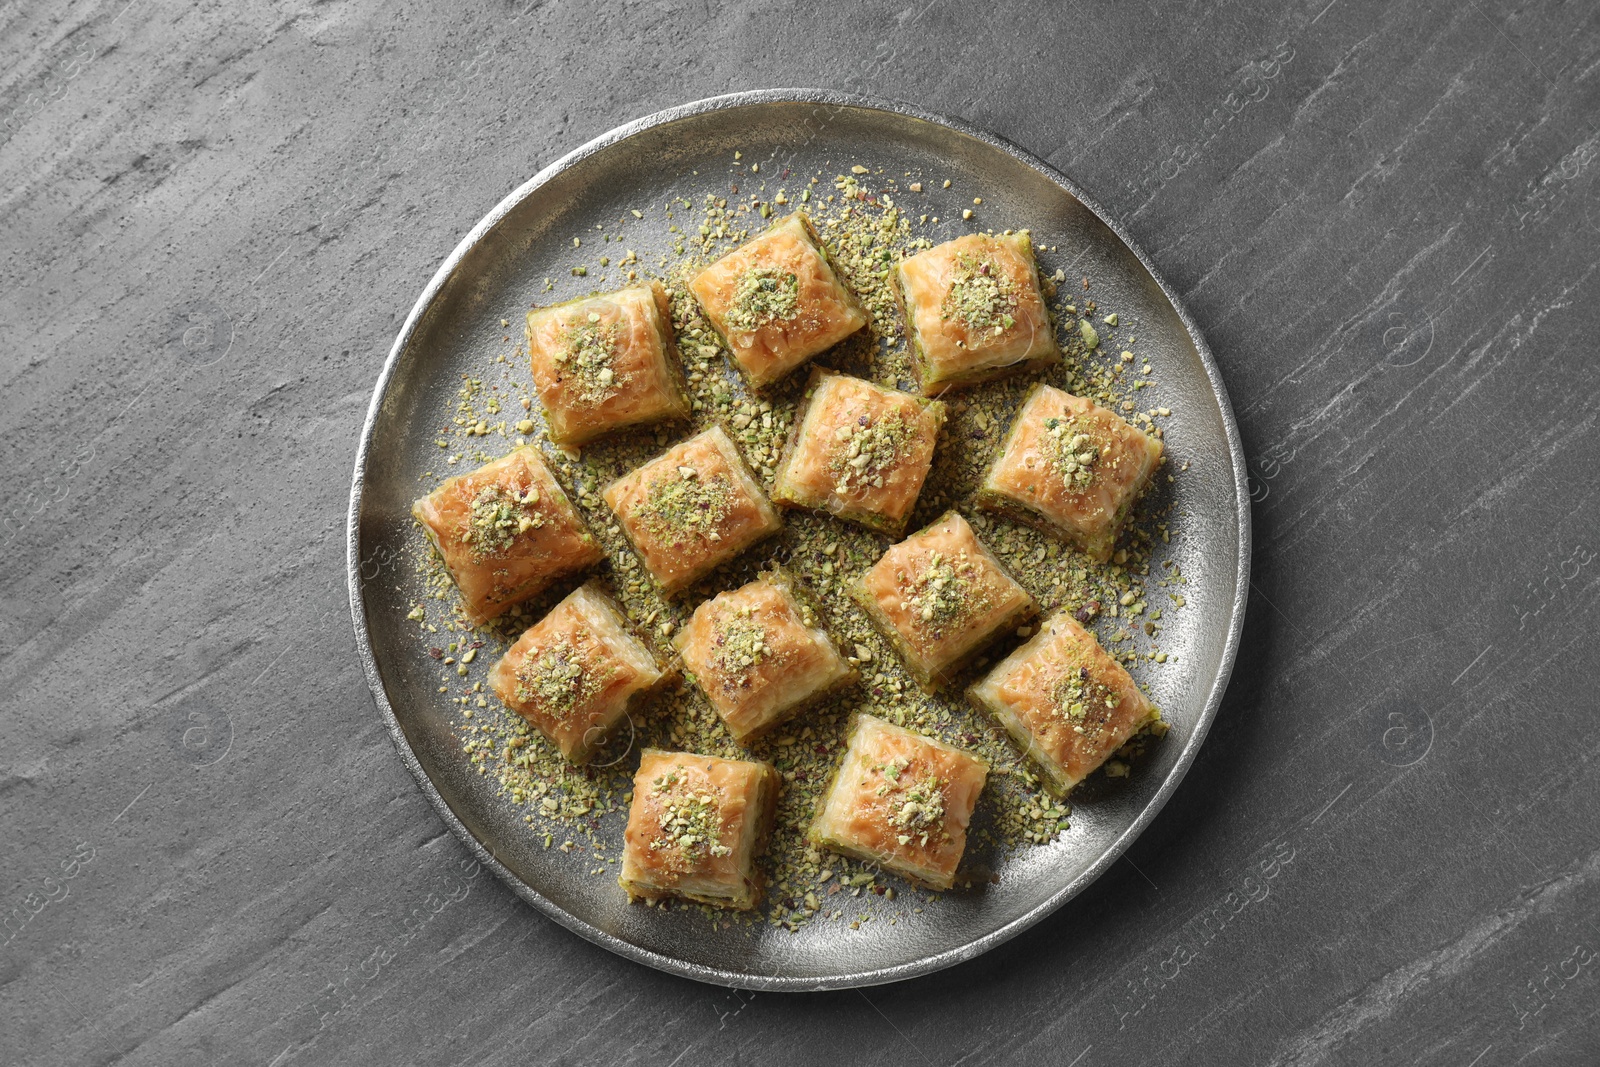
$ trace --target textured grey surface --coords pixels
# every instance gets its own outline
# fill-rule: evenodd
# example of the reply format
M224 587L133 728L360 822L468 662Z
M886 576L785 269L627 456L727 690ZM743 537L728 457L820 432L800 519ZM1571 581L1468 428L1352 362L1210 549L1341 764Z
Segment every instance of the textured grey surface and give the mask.
M115 2L0 6L0 484L4 490L0 694L0 1061L26 1063L732 1062L1367 1063L1593 1063L1600 1047L1600 787L1595 786L1596 418L1596 248L1600 241L1600 12L1591 4L1120 6L1040 12L976 4L827 10L658 3L607 15L570 4L184 6ZM637 968L558 929L470 865L393 754L355 664L342 577L341 524L356 433L382 353L432 268L478 216L545 162L620 121L698 96L774 84L818 84L900 98L965 117L1049 158L1126 222L1200 320L1231 389L1256 477L1255 595L1233 686L1196 768L1127 860L1040 928L969 965L903 986L799 998L726 992Z

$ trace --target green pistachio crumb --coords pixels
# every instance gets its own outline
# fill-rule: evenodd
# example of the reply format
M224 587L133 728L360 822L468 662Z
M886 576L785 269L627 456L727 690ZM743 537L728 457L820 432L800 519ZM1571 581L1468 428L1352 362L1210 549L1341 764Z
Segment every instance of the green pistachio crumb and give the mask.
M791 321L798 312L798 277L791 272L782 272L766 267L756 267L744 272L738 283L725 319L730 328L743 332L751 333L770 323Z
M1015 326L1019 302L1018 289L991 257L963 254L958 257L948 292L941 304L941 316L946 320L959 321L973 332L1000 335Z
M536 488L521 490L492 483L479 490L469 507L469 522L462 530L461 539L471 547L473 558L477 561L506 552L520 535L544 525L544 517L535 509L541 498Z

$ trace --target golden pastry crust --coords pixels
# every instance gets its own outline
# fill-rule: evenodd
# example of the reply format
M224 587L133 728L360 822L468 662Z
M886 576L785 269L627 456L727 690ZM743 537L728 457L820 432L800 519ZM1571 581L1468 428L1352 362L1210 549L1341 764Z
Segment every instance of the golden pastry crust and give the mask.
M809 602L803 602L793 579L780 570L701 604L674 640L689 673L738 742L745 744L766 733L812 701L854 682L857 673L840 655Z
M942 402L924 399L821 368L813 368L802 405L777 469L772 499L781 505L822 510L894 538L902 534L930 468L946 409Z
M898 296L907 325L908 342L918 370L922 391L927 395L1029 369L1039 369L1059 361L1060 353L1042 294L1030 238L1025 232L1007 236L969 235L941 244L902 261L896 271Z
M805 213L797 212L700 272L689 285L711 322L728 344L733 360L757 389L775 383L806 361L852 335L868 324L866 315L833 270Z
M988 773L988 763L970 753L864 714L855 718L846 753L820 803L807 837L814 844L886 868L918 884L941 890L951 887L966 844L967 828Z
M547 737L570 762L587 762L629 714L675 677L660 668L648 648L632 634L614 600L592 581L572 593L521 636L489 672L489 684L503 702Z
M651 576L667 596L678 594L716 568L781 528L781 521L733 442L719 426L714 427L673 447L659 457L612 483L602 493Z
M1062 797L1148 724L1160 719L1160 714L1127 673L1069 613L1063 611L1046 620L1039 633L1001 662L967 693L972 704L994 716L1042 772L1047 789Z
M1037 612L1037 604L982 544L965 519L953 511L893 547L851 587L851 595L896 648L908 668L927 692L934 692L961 666L995 638Z
M770 836L781 779L771 764L645 749L635 778L619 881L631 900L676 896L703 903L742 910L754 908L762 898L763 880L755 863Z
M465 614L475 626L492 620L562 577L584 570L604 559L604 552L585 525L541 453L530 445L466 474L454 476L412 505L412 512L433 543L462 596Z
M551 439L556 444L575 446L624 428L688 418L691 406L677 361L668 294L660 282L651 283L531 311L527 316L526 333L533 377Z
M1092 402L1047 385L1037 383L1027 395L974 500L979 506L1047 530L1103 563L1111 558L1121 528L1162 460L1162 443Z

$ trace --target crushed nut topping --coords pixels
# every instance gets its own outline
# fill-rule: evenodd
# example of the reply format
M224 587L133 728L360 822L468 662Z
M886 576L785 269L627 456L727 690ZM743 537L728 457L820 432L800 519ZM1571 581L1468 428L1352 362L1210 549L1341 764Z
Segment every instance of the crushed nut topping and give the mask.
M935 834L942 838L945 814L944 781L930 772L913 781L902 782L909 765L905 760L900 759L872 768L885 779L876 790L877 796L889 798L889 823L902 831L897 837L899 845L907 845L915 839L921 847L926 847Z
M479 562L486 557L507 551L520 534L543 525L545 519L534 508L541 498L537 488L531 486L524 491L492 483L480 489L471 503L469 524L462 530L461 539L472 547L474 559Z
M959 321L973 332L1000 335L1015 325L1019 301L1017 287L999 268L992 258L962 254L958 258L948 291L941 305L942 319Z
M1071 724L1075 732L1081 735L1098 735L1106 725L1107 714L1118 706L1121 698L1114 690L1100 682L1092 681L1088 667L1078 664L1067 669L1052 691L1058 712Z
M913 427L899 414L879 421L862 414L851 423L838 427L834 432L835 445L828 466L837 478L835 492L841 494L851 489L867 487L882 488L886 474L900 460L903 450L913 435Z
M516 694L518 701L535 704L543 711L558 719L564 719L592 699L601 691L609 673L606 669L596 670L579 649L568 641L561 641L537 656L531 656L518 668Z
M925 563L912 578L906 599L914 621L926 629L936 633L946 625L958 622L986 604L989 593L974 581L976 568L974 561L964 552L953 559L935 551L929 555Z
M720 672L731 675L743 674L762 662L772 651L766 640L766 629L753 618L750 608L740 607L718 617L715 623L713 664Z
M1052 418L1045 419L1045 440L1056 470L1060 473L1069 489L1080 491L1086 490L1094 484L1096 468L1102 453L1102 444L1093 434L1093 426L1080 418Z
M631 375L617 373L615 367L619 336L618 323L602 324L598 312L589 312L585 321L565 325L562 334L564 349L555 355L554 361L571 375L571 383L576 397L586 404L599 404L614 395L631 379Z
M766 267L754 267L743 274L735 291L726 319L727 326L742 332L752 333L770 322L785 322L794 318L798 311L798 278L793 272L783 272Z
M646 498L638 513L644 526L658 536L678 536L695 533L713 541L721 540L720 526L732 511L735 490L729 479L720 473L704 479L693 467L679 467L675 473L657 476L647 489Z
M663 800L659 821L662 835L650 842L652 850L675 849L687 860L706 856L721 857L731 854L732 849L722 843L722 820L715 793L707 790L668 796ZM656 777L652 784L656 794L668 794L684 781L676 771Z

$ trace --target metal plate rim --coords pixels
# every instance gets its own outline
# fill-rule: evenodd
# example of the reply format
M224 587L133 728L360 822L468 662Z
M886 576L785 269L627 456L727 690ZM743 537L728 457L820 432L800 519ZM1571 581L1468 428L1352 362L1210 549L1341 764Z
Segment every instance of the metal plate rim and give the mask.
M1005 139L958 119L894 100L813 88L777 88L724 94L661 110L617 127L564 154L506 196L465 234L439 267L406 318L380 372L363 425L352 479L346 529L347 583L358 654L371 694L401 759L449 830L516 895L568 930L620 956L664 972L723 987L765 991L824 991L881 985L919 977L973 959L1035 925L1085 889L1116 861L1162 810L1189 770L1216 716L1235 663L1248 599L1252 535L1246 464L1233 408L1211 351L1184 303L1134 240L1091 196L1045 161ZM700 114L767 103L803 103L881 111L942 126L1003 152L1063 188L1118 237L1149 274L1180 319L1197 353L1219 405L1233 471L1239 554L1232 608L1218 671L1192 733L1153 798L1094 863L1029 912L958 947L911 962L821 978L751 975L692 963L631 944L573 916L517 877L467 828L434 785L406 737L383 684L366 621L361 559L360 516L369 452L378 417L395 371L422 319L455 270L481 238L512 209L576 163L646 129Z

